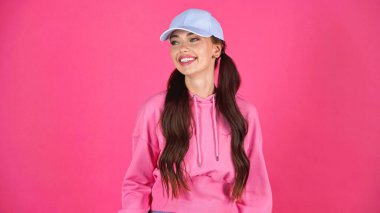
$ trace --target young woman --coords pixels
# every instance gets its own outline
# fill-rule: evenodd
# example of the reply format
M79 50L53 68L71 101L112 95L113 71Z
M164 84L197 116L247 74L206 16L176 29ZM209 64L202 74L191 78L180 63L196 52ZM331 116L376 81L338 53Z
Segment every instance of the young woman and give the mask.
M250 213L269 213L272 209L272 195L262 150L262 137L257 108L237 94L240 83L240 78L234 62L225 52L226 45L220 24L208 11L197 9L188 9L175 17L170 26L160 37L161 41L170 40L170 53L175 68L170 77L166 89L148 98L139 111L132 139L133 151L132 160L124 178L122 186L122 208L119 213L175 212L182 213L208 213L212 212L219 213L245 212ZM220 58L218 81L217 87L214 83L214 75Z

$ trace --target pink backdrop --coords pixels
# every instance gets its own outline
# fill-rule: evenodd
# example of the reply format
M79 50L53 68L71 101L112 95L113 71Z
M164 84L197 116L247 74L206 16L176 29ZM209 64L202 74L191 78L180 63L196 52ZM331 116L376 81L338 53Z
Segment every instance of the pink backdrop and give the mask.
M120 207L121 181L131 158L131 133L137 111L145 99L156 92L163 90L173 66L169 57L169 44L158 41L160 33L166 29L174 15L189 7L208 9L219 19L223 27L228 47L227 51L236 61L243 80L240 93L258 107L263 128L264 150L273 192L274 212L297 213L380 212L380 65L380 1L303 0L239 1L230 0L190 1L91 1L87 0L43 1L11 1L2 0L0 4L0 213L49 212L64 213L89 212L93 213L116 212Z

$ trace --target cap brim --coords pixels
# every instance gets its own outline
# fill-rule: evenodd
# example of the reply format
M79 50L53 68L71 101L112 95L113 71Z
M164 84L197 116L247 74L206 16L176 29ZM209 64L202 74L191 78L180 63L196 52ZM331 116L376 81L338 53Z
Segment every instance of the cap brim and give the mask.
M173 31L178 30L185 30L193 33L203 37L209 37L213 34L211 34L203 30L197 28L189 27L173 27L175 28L171 28L163 32L160 37L160 40L163 41L167 40L169 36Z

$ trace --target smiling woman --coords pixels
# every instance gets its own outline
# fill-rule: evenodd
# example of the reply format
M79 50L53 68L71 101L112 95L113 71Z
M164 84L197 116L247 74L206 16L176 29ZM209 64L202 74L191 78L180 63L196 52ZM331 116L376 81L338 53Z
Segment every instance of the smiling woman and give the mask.
M169 79L167 89L156 94L149 98L140 109L133 133L133 158L122 183L122 208L118 213L174 212L221 213L246 212L253 213L257 212L268 213L272 211L272 194L263 154L261 129L257 108L237 94L240 84L240 76L233 61L225 52L226 46L221 25L208 11L197 9L188 9L175 17L167 30L161 35L160 40L170 40L170 53L175 68ZM218 87L215 86L214 74L220 58Z

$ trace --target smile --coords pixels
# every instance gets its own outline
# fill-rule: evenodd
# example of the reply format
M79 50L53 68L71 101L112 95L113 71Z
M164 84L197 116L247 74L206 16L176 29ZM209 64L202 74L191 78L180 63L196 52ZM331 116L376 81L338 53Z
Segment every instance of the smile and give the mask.
M195 58L183 58L179 61L182 62L187 62L195 60Z
M195 61L196 57L191 56L187 55L189 56L183 56L179 58L179 61L181 65L185 66L190 64Z

